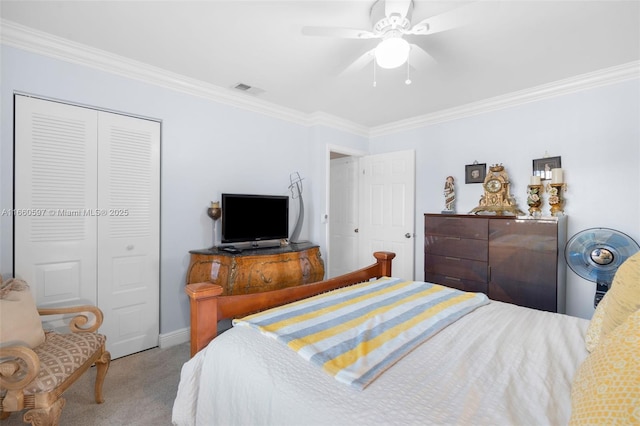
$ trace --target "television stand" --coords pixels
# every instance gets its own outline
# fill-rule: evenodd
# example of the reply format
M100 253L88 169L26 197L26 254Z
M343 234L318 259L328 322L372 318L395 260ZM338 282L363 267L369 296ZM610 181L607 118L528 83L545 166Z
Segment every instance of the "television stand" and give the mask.
M321 281L324 277L324 263L321 257L319 247L309 242L291 243L286 246L251 248L236 246L237 252L224 251L221 247L217 247L190 251L190 262L187 274L187 284L202 282L210 282L222 286L224 295L230 295L256 293Z

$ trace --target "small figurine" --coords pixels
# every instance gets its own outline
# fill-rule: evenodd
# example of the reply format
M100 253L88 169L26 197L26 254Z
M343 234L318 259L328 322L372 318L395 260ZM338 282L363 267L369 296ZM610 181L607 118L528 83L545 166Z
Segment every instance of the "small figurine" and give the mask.
M455 212L455 206L454 208L455 200L455 187L454 180L453 176L447 176L444 188L445 205L445 209L443 212L451 213Z

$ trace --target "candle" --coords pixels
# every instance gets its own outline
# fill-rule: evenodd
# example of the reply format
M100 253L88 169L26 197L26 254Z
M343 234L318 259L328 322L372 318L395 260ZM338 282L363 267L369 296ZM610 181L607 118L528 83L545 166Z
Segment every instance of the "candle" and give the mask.
M540 176L532 176L530 181L530 185L541 185L541 180Z
M559 168L555 168L551 170L552 174L552 183L556 184L563 183L563 169Z
M211 208L220 208L220 203L218 202L211 202Z

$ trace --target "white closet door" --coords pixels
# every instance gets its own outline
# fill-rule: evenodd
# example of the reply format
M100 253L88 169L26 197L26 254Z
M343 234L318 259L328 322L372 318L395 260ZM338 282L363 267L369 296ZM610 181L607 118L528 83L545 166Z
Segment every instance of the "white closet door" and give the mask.
M96 304L104 313L104 322L100 331L107 336L107 348L115 358L157 346L159 330L159 172L160 126L157 122L16 95L15 158L15 227L14 273L29 282L39 305L74 305L87 303Z
M98 295L99 305L106 316L102 330L108 337L108 348L114 358L157 346L159 333L159 251L160 123L119 115L101 112L99 116L98 157L98 207L102 214L98 221L98 268L99 274Z
M15 164L14 273L29 283L37 304L41 306L61 304L72 305L97 302L96 237L97 217L85 210L97 206L96 188L97 178L95 171L96 157L97 111L21 96L15 96Z

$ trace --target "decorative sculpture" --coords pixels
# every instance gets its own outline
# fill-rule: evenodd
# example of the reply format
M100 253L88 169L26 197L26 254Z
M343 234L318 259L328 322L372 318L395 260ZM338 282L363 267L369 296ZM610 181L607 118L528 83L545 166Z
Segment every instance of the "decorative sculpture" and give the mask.
M455 189L454 178L451 176L447 176L444 187L445 209L441 213L455 213Z
M301 230L304 218L304 207L302 195L302 179L298 172L293 172L295 173L290 174L290 182L289 189L292 195L292 199L299 199L299 210L298 215L294 229L291 234L289 240L294 243L299 242L298 240Z

